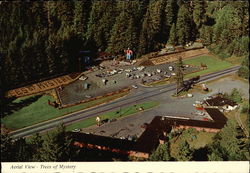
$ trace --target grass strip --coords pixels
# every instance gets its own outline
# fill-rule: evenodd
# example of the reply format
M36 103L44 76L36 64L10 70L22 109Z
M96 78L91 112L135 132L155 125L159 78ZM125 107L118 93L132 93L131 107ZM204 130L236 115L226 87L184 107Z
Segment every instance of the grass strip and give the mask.
M143 108L143 110L146 110L154 107L158 105L159 103L155 101L149 101L140 104L134 105L127 107L118 109L114 111L110 112L100 115L98 116L102 119L101 120L107 119L111 120L112 119L116 119L134 114L140 112L140 109L138 108ZM92 117L85 120L80 121L66 127L67 130L71 130L76 129L85 128L96 124L96 117Z
M108 119L112 119L116 118L116 119L134 114L140 112L139 108L141 107L142 108L145 110L152 108L158 105L159 105L159 103L155 101L150 101L135 105L115 110L117 111L108 112L98 116L102 119L101 120L108 118ZM77 129L86 128L96 124L96 120L95 122L96 117L92 117L72 124L67 126L66 127L66 131L71 131L75 129ZM53 129L45 133L42 133L41 135L45 140L45 137L48 135L46 134L51 134L57 131L55 130L57 129ZM25 139L28 141L30 141L33 136L30 136Z
M201 64L202 63L207 65L207 69L198 71L193 73L185 74L184 77L185 79L195 77L195 76L208 74L214 72L220 71L231 67L234 65L227 61L223 61L215 57L206 55L207 56L199 56L195 58L182 60L184 64L187 64L196 66L200 66ZM161 85L168 84L175 81L172 79L162 79L164 80L156 81L145 85L149 86L153 86L152 87Z
M53 101L54 101L53 97L46 95L44 95L37 100L23 107L18 110L12 110L13 112L12 114L8 115L1 119L1 123L7 128L15 130L18 129L33 125L41 122L60 117L67 114L88 108L107 102L121 97L129 93L127 92L124 92L120 93L102 98L88 102L73 106L62 109L57 109L47 104L48 100ZM31 96L23 98L19 98L13 102L17 103L23 102L22 100L28 99L35 96Z
M193 73L192 73L185 75L185 78L189 78L200 75L204 75L210 73L220 71L229 68L233 66L232 64L226 61L223 61L217 58L210 56L198 56L200 57L189 59L187 59L183 61L185 65L186 64L197 66L200 66L201 64L202 63L207 65L207 69Z

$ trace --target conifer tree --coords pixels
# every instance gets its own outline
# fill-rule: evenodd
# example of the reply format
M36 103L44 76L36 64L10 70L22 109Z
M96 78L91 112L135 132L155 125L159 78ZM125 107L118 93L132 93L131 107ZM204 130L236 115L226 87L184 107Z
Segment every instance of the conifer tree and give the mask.
M172 29L174 23L176 23L177 16L178 10L178 6L176 1L175 0L171 0L166 2L165 13L165 20L163 24L163 33L165 34L166 40L169 40L170 34L170 32L172 37L174 33L172 33L177 31L172 31L171 33L171 29Z
M47 16L45 14L46 10L45 12L46 7L45 9L45 4L42 2L33 2L31 5L31 12L30 16L32 17L31 22L35 22L34 25L35 23L34 30L36 30L38 32L42 30L47 30L48 25L47 20ZM32 24L31 26L33 26Z
M215 158L219 160L223 159L225 161L231 161L248 160L249 158L248 144L246 139L244 136L243 132L236 122L232 120L228 120L228 121L225 127L219 132L218 137L213 140L215 140L210 148L210 152L208 155L209 160L215 159Z
M217 44L221 44L224 49L234 38L239 37L240 34L239 29L241 26L240 20L239 16L234 16L235 8L231 5L229 4L225 6L216 14L216 23L213 28L213 41L217 43Z
M98 48L105 50L107 47L108 41L110 38L110 32L114 23L116 15L116 12L114 7L116 7L116 2L113 0L109 1L93 1L92 8L90 14L88 25L87 38L89 40L93 40Z
M177 95L180 88L183 87L184 83L183 78L184 80L182 69L183 64L182 59L182 57L179 57L178 60L176 72L176 82L177 86L176 91L176 95Z
M241 78L249 79L249 60L248 56L245 56L241 64L241 66L239 70L238 71L238 76L243 77Z
M168 41L169 44L176 45L178 41L177 38L177 36L176 31L177 33L176 29L176 25L174 22L171 27L170 33Z
M12 153L16 153L12 156L14 156L14 161L21 162L27 162L31 161L32 156L31 147L26 141L25 138L20 138L13 142L12 151L13 149Z
M220 143L217 141L215 142L209 146L209 148L212 152L209 154L208 155L208 160L211 161L221 161L225 160L222 158L226 157L223 155L225 155L225 151L224 151L222 147L221 149Z
M73 25L74 9L74 2L70 1L56 1L56 13L59 20L60 23L61 21L61 27L71 26Z
M118 2L117 8L119 9L120 13L116 20L111 32L111 36L108 48L108 50L114 53L122 53L122 51L128 48L132 49L135 53L138 43L138 31L136 22L137 18L133 15L139 12L140 3L138 2L126 2L120 1L122 2Z
M246 144L243 132L236 122L234 121L229 120L227 123L227 124L220 133L219 135L221 136L220 144L227 152L228 156L228 160L244 160L246 159L244 155L246 151Z
M30 143L30 144L32 151L32 161L37 162L43 161L42 160L42 149L44 141L41 136L37 133L32 139Z
M188 161L192 160L193 156L193 152L190 148L189 143L188 145L187 141L184 141L184 142L180 144L178 152L177 160L180 161Z
M12 143L11 139L8 134L1 133L1 161L6 162L14 161L13 160L13 156Z
M169 148L169 143L164 143L166 144L161 144L157 147L156 151L153 152L150 156L149 160L152 161L169 161L171 158Z
M179 10L178 13L176 25L177 35L178 40L178 44L184 45L186 43L192 40L193 40L193 22L190 11L190 7L185 3L181 5Z
M161 44L159 43L164 43L165 39L166 38L162 37L161 32L163 28L164 13L165 5L166 2L162 0L158 0L160 1L151 1L148 7L147 11L143 20L142 29L141 33L140 34L140 45L139 54L141 55L157 49L161 47Z
M193 20L196 26L196 30L199 31L203 24L204 24L206 17L205 5L205 1L203 0L195 0L193 3L194 7L193 12ZM198 35L199 32L197 32Z
M71 137L67 135L65 130L65 126L62 125L58 127L57 132L51 135L48 134L46 139L44 142L41 152L41 161L70 161L73 156L74 158L74 152L72 152L72 148L71 146L72 142Z
M85 40L87 30L87 26L89 14L91 5L91 1L85 0L83 1L75 1L74 8L74 29L75 29L77 34L80 35L83 40Z

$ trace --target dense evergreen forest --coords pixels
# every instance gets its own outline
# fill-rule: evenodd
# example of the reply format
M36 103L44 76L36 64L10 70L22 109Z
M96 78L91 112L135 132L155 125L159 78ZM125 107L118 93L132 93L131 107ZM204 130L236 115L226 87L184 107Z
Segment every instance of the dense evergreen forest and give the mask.
M129 0L125 1L117 0L102 1L94 0L84 0L82 1L54 1L20 2L0 2L0 21L1 25L0 36L1 79L0 84L5 90L27 84L30 81L47 78L53 76L67 73L77 71L79 66L78 62L79 51L86 50L90 50L95 53L99 50L110 52L114 54L123 54L123 50L129 47L134 50L137 58L144 54L161 49L166 44L182 45L186 43L200 39L215 53L221 57L226 58L232 55L247 57L243 60L242 77L248 76L248 60L249 26L248 22L249 18L249 5L248 1L232 1L184 0Z

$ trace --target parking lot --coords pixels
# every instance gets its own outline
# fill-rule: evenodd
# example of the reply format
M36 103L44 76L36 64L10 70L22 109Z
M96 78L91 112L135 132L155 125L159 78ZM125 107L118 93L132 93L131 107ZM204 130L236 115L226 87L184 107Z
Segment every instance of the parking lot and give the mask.
M91 68L91 71L85 72L84 76L83 76L78 80L66 86L59 92L63 105L72 104L76 103L89 98L98 96L103 95L106 93L117 91L124 88L133 86L136 87L140 83L146 83L161 80L165 78L169 78L175 76L175 67L176 69L175 63L171 63L152 66L142 66L130 65L126 62L122 63L117 63L114 65L115 61L106 62L105 66L103 65ZM184 73L190 73L199 70L199 67L195 67L186 65L183 69Z
M201 120L205 118L208 119L212 119L208 114L204 114L195 109L196 108L192 105L198 101L202 101L205 98L216 93L221 92L230 92L234 88L242 89L243 97L248 97L248 91L249 85L246 83L239 80L232 79L231 77L227 77L212 82L207 84L208 88L209 88L213 91L206 94L202 94L199 92L194 92L192 98L177 99L170 96L174 93L170 93L172 92L162 94L156 97L149 98L153 100L160 102L160 106L150 110L143 112L138 113L134 115L122 118L117 121L110 123L105 124L99 127L95 126L87 127L89 128L82 129L82 132L97 134L98 135L111 136L119 138L127 138L130 136L135 136L139 137L144 130L141 126L145 123L150 123L155 116L164 116L183 117L187 117L193 119ZM223 83L230 84L223 88Z

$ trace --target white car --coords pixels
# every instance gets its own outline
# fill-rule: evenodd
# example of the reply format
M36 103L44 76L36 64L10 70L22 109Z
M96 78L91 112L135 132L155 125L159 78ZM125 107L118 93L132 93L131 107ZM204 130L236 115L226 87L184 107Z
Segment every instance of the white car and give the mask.
M143 66L141 66L137 68L137 70L141 71L146 68Z
M117 70L113 70L109 73L113 75L117 73Z
M138 87L136 85L132 85L133 88L137 89Z
M87 98L91 98L93 96L87 95L84 96Z
M80 132L82 130L78 129L74 129L74 130L71 131L73 132Z
M88 77L81 76L79 79L79 80L83 80L83 81L87 79Z
M124 74L127 76L125 77L129 77L132 76L128 73Z
M132 72L132 70L130 69L126 69L123 71L128 72Z
M200 101L195 101L196 104L202 104L202 102Z
M173 66L169 66L169 70L172 71L174 70Z
M134 76L138 79L140 78L140 75L138 75Z
M158 72L156 73L161 73L163 71L160 69L155 70Z

